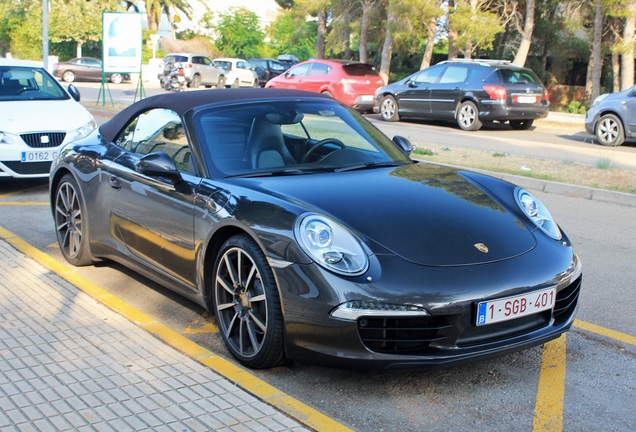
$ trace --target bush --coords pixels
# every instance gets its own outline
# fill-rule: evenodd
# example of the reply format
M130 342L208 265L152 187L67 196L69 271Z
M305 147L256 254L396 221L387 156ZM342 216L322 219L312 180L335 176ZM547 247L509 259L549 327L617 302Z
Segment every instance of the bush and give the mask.
M581 114L585 114L587 109L586 109L585 105L581 102L576 100L571 100L564 108L564 112L569 113Z

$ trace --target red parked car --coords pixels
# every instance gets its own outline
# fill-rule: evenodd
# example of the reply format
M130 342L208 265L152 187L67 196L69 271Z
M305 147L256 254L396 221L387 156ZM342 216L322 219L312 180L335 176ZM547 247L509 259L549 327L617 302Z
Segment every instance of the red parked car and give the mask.
M376 89L384 85L383 81L371 64L341 60L334 60L316 59L300 63L281 75L269 80L265 86L267 88L281 88L302 90L326 94L343 103L361 112L371 111L373 107L373 98Z

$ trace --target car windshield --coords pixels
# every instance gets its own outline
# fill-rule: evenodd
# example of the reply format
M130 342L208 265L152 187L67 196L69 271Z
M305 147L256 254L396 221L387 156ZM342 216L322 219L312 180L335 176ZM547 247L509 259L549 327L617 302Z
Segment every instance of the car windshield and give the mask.
M284 101L249 103L228 107L212 108L199 112L194 116L195 132L213 176L227 177L244 176L294 175L330 171L339 171L355 169L368 169L380 166L408 164L413 162L397 146L369 122L356 112L331 101Z
M506 84L519 83L527 84L531 83L535 84L540 82L538 78L532 71L524 69L519 70L509 69L501 69L500 72L502 82Z
M40 101L49 100L62 100L69 99L69 96L53 77L40 68L9 66L0 66L0 101L21 101L36 100Z

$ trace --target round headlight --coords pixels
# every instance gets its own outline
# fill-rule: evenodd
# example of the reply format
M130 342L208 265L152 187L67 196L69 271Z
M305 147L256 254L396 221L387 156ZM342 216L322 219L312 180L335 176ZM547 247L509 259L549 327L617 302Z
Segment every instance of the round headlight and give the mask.
M316 263L327 269L343 275L352 276L360 275L366 271L368 266L368 258L359 241L349 230L329 218L316 214L311 213L300 216L295 225L295 235L300 246Z
M545 206L537 199L528 192L520 188L516 188L516 200L519 206L534 224L549 236L557 240L562 238L559 228L551 215Z

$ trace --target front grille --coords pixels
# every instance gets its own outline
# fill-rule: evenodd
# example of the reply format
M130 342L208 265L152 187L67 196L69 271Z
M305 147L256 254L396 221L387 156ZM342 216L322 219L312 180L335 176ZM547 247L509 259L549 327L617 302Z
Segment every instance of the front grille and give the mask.
M41 162L23 163L19 161L3 161L2 163L8 168L13 171L19 174L23 175L46 174L50 173L51 162Z
M36 148L47 148L56 147L62 144L65 138L66 134L65 132L40 132L36 133L22 134L21 137L29 147Z
M416 354L424 351L435 341L439 341L446 338L442 331L449 328L450 324L442 318L428 317L415 318L411 317L385 317L381 318L371 317L365 317L358 320L358 329L364 345L373 352L396 354Z
M553 316L557 324L566 320L570 317L576 308L582 282L582 276L580 276L568 286L560 290L557 294L557 296Z

